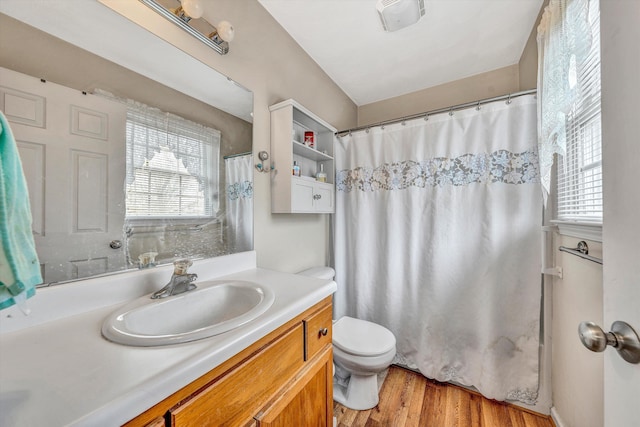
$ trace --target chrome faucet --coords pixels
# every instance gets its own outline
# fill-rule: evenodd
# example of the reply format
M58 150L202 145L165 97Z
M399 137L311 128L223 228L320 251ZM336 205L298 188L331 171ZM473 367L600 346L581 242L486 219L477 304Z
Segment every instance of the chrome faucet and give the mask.
M174 270L170 282L161 289L152 294L151 299L158 299L170 296L180 294L195 289L196 285L192 283L196 280L198 274L188 274L187 271L188 267L192 265L192 261L185 259L182 259L174 261Z

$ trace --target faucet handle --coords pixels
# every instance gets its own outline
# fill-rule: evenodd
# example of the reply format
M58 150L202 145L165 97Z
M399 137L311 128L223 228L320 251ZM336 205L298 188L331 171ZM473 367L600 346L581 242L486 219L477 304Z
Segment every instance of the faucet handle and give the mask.
M193 263L191 260L187 259L180 259L173 262L174 266L174 274L178 275L182 275L187 274L188 267L190 267Z

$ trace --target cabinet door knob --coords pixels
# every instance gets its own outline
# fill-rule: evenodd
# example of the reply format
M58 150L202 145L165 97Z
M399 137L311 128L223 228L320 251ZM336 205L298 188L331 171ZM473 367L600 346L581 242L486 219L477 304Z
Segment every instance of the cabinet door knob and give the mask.
M319 335L326 336L328 333L328 328L322 328L321 330L320 328Z
M321 195L319 194L315 194L314 196L313 194L313 199L316 200L317 200L321 199Z
M579 336L581 341L586 348L595 352L602 352L609 346L615 348L623 359L628 362L634 364L640 363L640 340L637 334L632 327L625 322L619 321L615 321L612 325L610 332L606 332L599 326L592 322L581 322L578 329Z

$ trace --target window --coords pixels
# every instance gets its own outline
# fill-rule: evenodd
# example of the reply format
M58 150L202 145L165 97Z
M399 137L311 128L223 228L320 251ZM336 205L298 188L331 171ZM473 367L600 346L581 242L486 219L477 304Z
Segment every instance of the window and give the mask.
M570 85L575 85L577 92L566 117L566 152L558 157L557 166L557 220L602 222L602 182L601 117L600 97L601 93L600 76L599 1L591 0L589 4L589 26L591 41L590 49L585 60L578 62L572 57L570 63L569 77ZM588 33L583 37L589 37Z
M148 107L135 106L127 109L126 138L127 142L126 219L193 218L207 219L215 217L219 208L218 193L218 173L220 137L219 131L188 121L177 116Z

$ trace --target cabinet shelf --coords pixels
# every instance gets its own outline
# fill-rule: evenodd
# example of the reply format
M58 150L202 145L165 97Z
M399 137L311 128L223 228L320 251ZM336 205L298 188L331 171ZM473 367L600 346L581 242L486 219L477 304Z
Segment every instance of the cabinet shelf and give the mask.
M294 140L292 141L293 149L293 153L300 156L316 161L332 161L333 157L329 155L315 149L309 147L305 145L300 142Z

